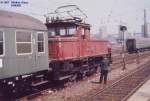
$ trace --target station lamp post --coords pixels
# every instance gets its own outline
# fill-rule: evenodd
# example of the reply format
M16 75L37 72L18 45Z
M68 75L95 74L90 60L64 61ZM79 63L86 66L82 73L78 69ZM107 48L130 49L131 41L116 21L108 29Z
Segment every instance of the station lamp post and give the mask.
M126 69L125 56L125 34L124 36L126 29L127 31L127 27L126 26L122 26L121 24L120 29L122 36L122 56L123 62L123 66L122 70L125 70Z

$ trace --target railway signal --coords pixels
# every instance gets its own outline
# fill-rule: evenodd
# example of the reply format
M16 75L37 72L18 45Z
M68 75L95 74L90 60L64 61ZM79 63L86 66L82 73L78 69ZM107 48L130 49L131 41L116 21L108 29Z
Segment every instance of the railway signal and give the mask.
M125 39L124 36L125 32L127 29L127 27L126 26L122 26L121 24L120 29L122 36L122 56L123 62L123 66L122 70L125 70L126 69L125 58L125 41L124 43Z
M121 24L120 29L120 31L124 32L128 29L127 28L126 26L122 26Z

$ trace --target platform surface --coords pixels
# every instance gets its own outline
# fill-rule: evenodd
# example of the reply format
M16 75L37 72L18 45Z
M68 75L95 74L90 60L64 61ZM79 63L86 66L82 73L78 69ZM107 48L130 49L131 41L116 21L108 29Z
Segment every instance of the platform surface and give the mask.
M140 89L139 87L139 91L138 89L127 101L150 101L150 78L143 86L142 85Z

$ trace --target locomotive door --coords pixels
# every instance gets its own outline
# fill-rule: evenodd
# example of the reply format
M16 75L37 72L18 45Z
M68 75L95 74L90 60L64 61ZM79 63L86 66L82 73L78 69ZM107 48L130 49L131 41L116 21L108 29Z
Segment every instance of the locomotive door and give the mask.
M84 28L82 28L81 31L81 35L80 48L81 56L83 56L83 57L88 55L87 52L87 45L88 45L87 41L87 37L86 32Z

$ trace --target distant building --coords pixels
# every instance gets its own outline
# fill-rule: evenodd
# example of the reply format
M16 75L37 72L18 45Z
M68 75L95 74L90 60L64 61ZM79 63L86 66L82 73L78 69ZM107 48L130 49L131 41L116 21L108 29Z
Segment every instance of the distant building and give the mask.
M147 37L150 37L150 23L146 23L145 25L146 27L145 28L145 32L147 35ZM142 25L141 27L141 31L143 38L144 36L144 25Z
M134 35L132 36L137 37L143 37L143 33L134 33Z
M100 33L95 33L97 34L91 34L91 37L97 39L101 39L101 37Z
M108 35L107 31L107 27L105 26L101 26L99 30L100 36L102 39L107 39Z
M109 34L108 37L109 42L113 44L116 43L117 43L118 35L119 34Z

